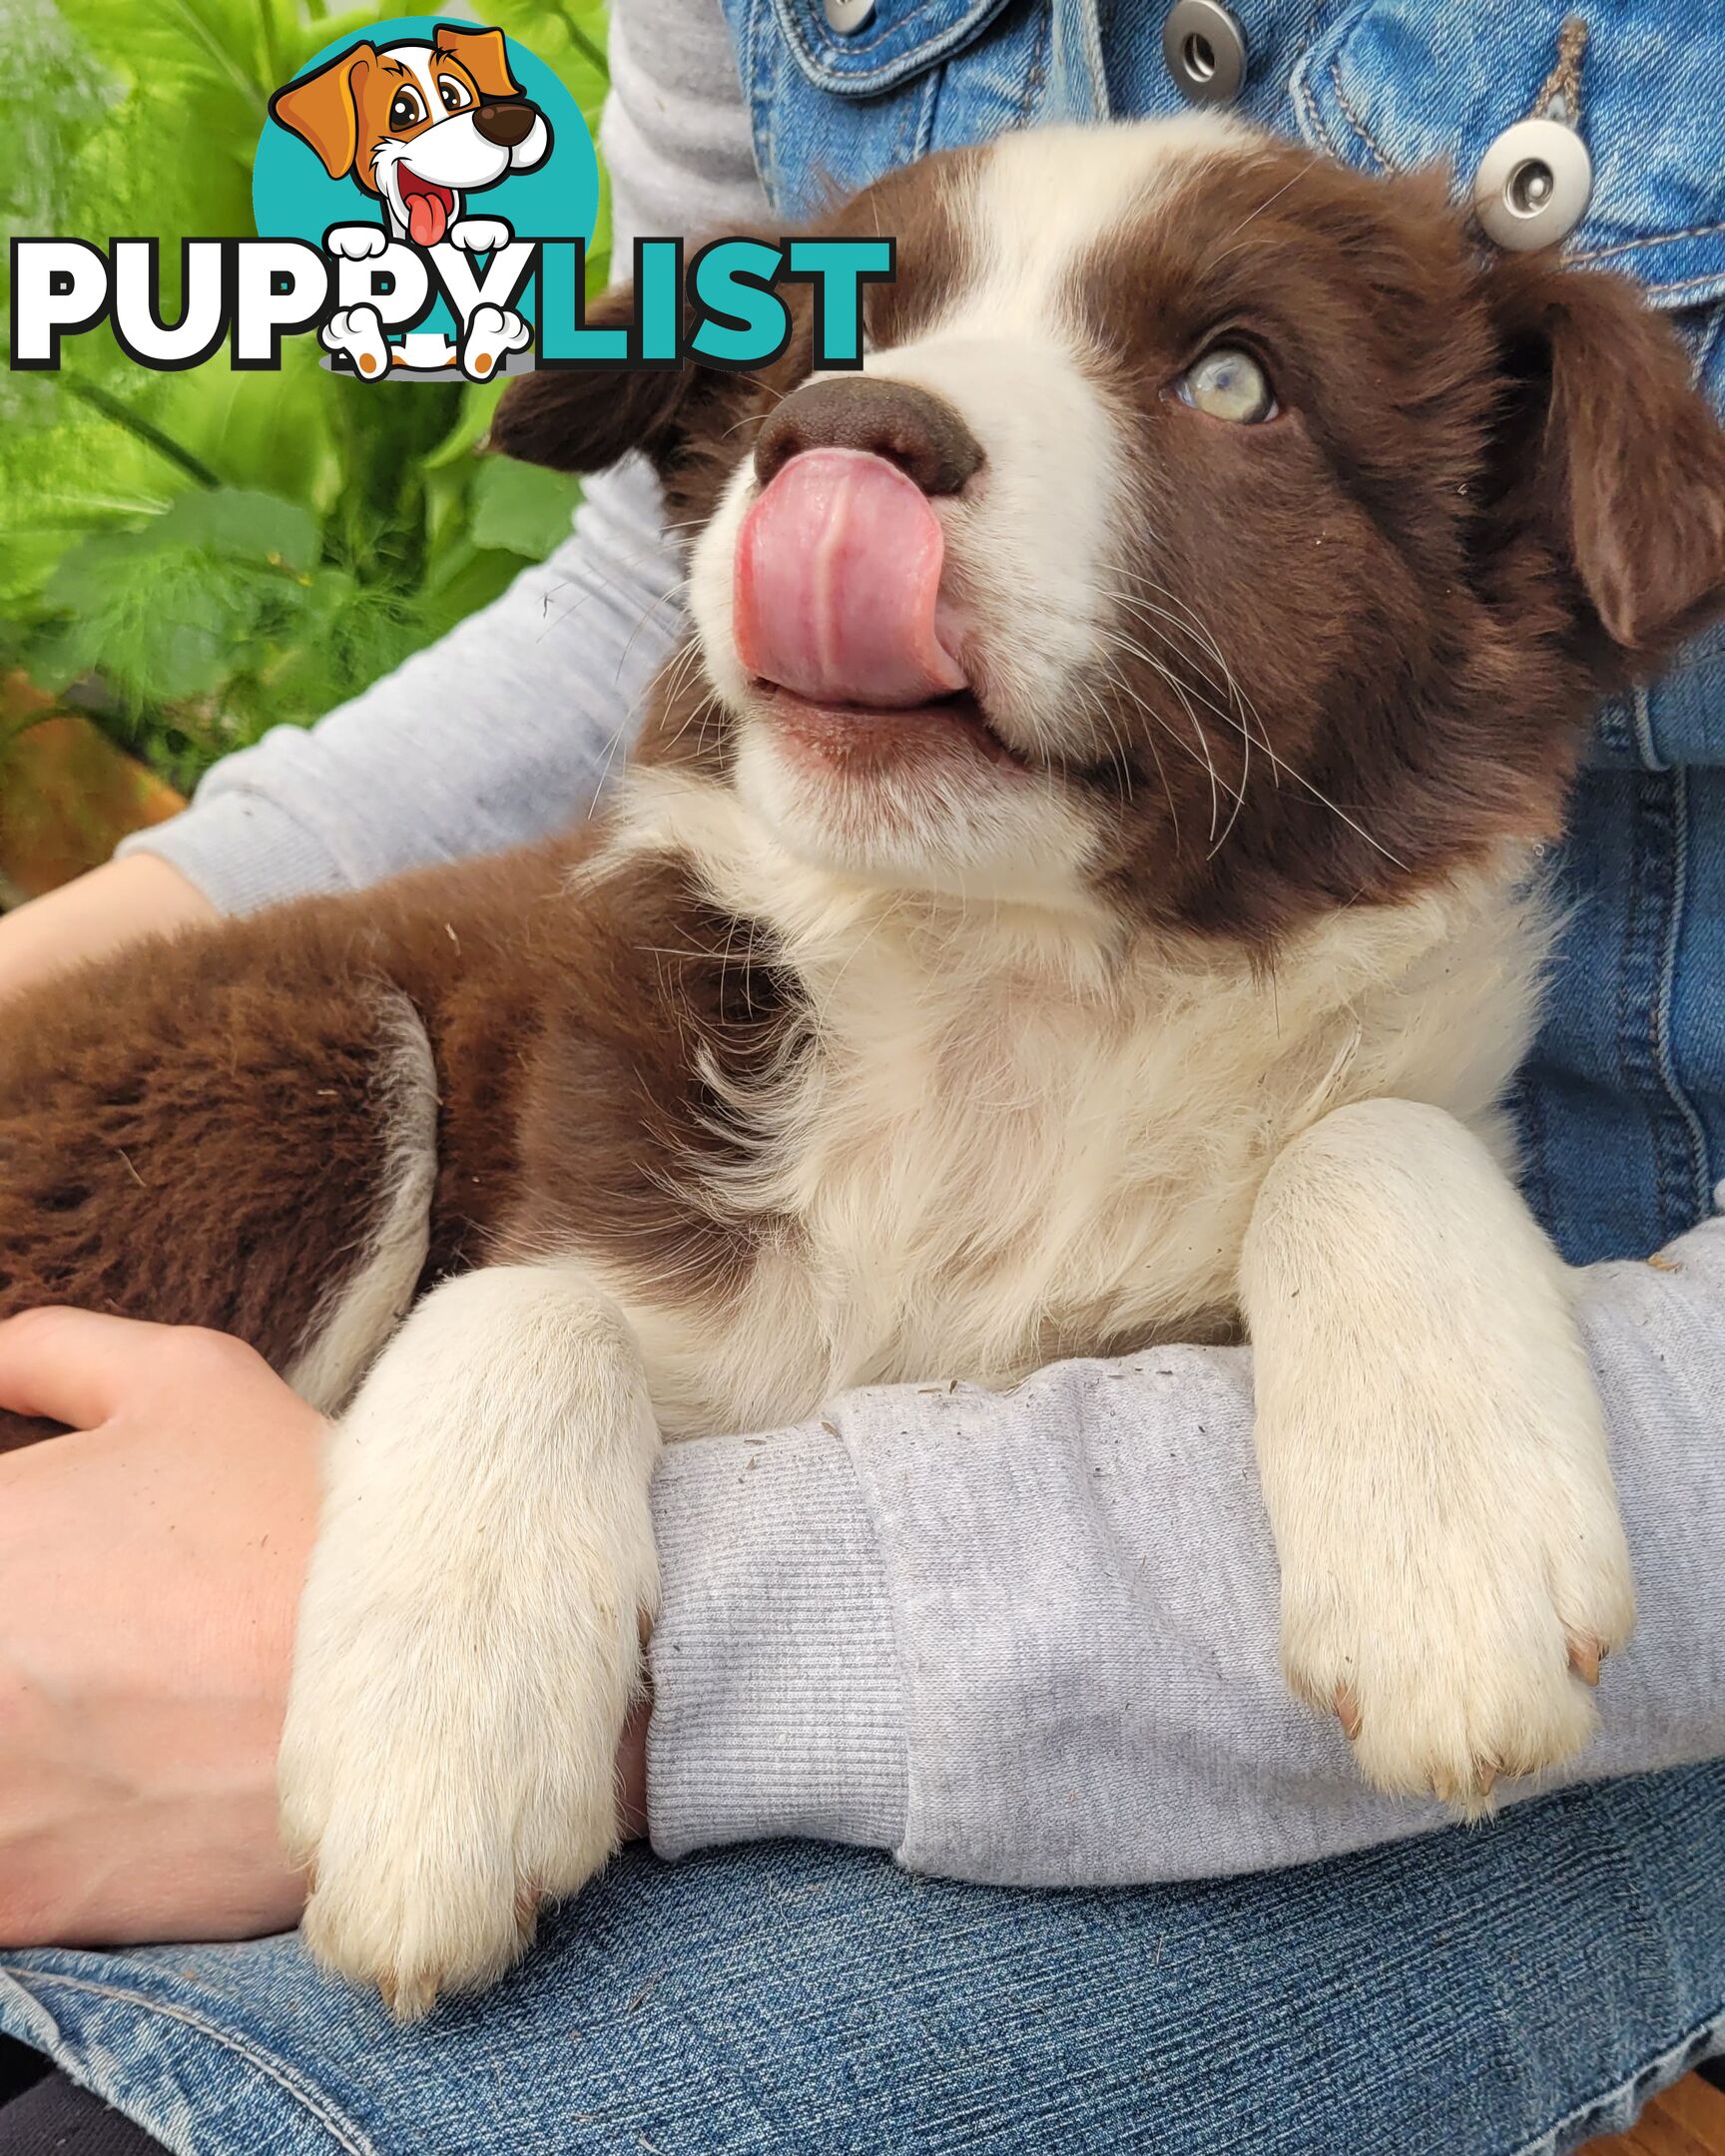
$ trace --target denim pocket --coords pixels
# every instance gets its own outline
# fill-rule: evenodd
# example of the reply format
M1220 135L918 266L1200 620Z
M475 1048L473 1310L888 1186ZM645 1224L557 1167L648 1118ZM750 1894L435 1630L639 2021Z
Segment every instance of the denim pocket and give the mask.
M876 0L874 11L861 29L845 34L831 27L823 0L772 0L784 38L806 76L819 89L849 97L874 97L894 89L972 41L1007 0Z
M1047 0L877 0L867 19L849 33L833 28L823 0L724 0L750 105L758 167L774 206L786 219L801 219L935 148L980 141L1025 122L1048 78L1051 10Z
M1555 61L1563 19L1579 12L1590 30L1580 75L1579 126L1593 164L1593 192L1586 216L1567 242L1568 259L1632 275L1659 306L1693 309L1725 295L1725 7L1672 5L1670 0L1629 0L1588 10L1584 0L1522 0L1513 8L1433 6L1430 0L1362 0L1337 12L1303 55L1292 85L1298 123L1311 141L1357 167L1391 171L1448 162L1463 194L1493 138L1532 112Z

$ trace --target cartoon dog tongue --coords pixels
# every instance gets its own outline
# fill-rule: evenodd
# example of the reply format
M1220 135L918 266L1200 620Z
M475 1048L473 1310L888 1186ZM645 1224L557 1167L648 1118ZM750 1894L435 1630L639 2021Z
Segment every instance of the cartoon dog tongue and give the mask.
M922 490L895 465L873 453L825 446L800 453L787 462L749 510L740 531L736 558L734 625L739 657L750 672L817 703L880 709L914 707L965 688L967 677L939 634L943 528Z
M416 182L416 176L403 173L401 177L402 200L407 213L410 237L415 245L427 249L441 243L448 223L448 209L443 191L431 192L423 190Z

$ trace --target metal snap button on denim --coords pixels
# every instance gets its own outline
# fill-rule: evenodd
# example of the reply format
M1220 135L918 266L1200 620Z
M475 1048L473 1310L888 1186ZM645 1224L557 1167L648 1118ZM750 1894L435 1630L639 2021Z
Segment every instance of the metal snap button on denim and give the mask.
M874 13L874 0L824 0L824 12L829 27L836 35L847 36L855 34L866 26Z
M1475 216L1488 238L1505 251L1526 252L1560 243L1577 227L1586 211L1592 188L1592 166L1587 150L1575 130L1557 120L1538 118L1521 121L1504 130L1488 145L1475 176L1472 199Z
M1247 44L1243 30L1233 14L1217 0L1178 0L1164 21L1162 39L1165 64L1175 85L1186 101L1202 104L1229 104L1238 97L1246 74Z

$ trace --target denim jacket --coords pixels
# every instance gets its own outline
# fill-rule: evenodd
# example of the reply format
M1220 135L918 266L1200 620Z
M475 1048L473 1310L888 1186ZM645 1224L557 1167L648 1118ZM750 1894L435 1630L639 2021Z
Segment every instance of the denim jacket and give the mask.
M1528 1195L1571 1261L1650 1253L1709 1212L1725 1168L1725 629L1699 638L1660 682L1601 711L1554 873L1567 910L1543 1030L1516 1092ZM884 0L849 35L831 26L823 0L724 0L751 112L758 165L778 211L794 220L834 186L847 191L919 154L1046 120L1158 115L1183 109L1161 48L1166 0ZM1248 48L1238 113L1366 170L1398 170L1447 159L1463 189L1493 138L1533 111L1555 62L1562 23L1579 0L1231 0ZM1710 0L1601 0L1588 12L1577 121L1594 166L1591 204L1565 245L1570 258L1631 273L1680 328L1706 391L1725 414L1725 7Z

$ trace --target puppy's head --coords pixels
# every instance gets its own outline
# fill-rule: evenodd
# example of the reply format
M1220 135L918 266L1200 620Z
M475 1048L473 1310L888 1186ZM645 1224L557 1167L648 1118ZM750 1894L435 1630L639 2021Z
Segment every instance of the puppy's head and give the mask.
M537 374L513 386L493 431L499 447L574 469L642 447L659 463L675 520L693 525L690 601L712 703L689 735L712 745L746 802L803 858L898 886L994 898L1112 898L1138 918L1264 940L1337 905L1390 900L1555 827L1581 728L1596 697L1648 670L1725 601L1725 441L1689 383L1680 347L1623 282L1479 251L1432 178L1372 181L1223 121L1013 135L891 175L837 215L833 231L898 237L896 281L869 288L862 370L812 377L806 307L787 351L765 374Z
M493 186L511 172L534 169L548 157L552 141L544 116L524 96L509 68L503 32L438 24L429 41L401 41L379 50L368 43L355 44L315 73L289 84L271 99L271 115L309 144L332 177L351 176L364 191L383 200L415 243L426 248L442 242L461 195Z

